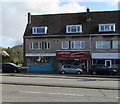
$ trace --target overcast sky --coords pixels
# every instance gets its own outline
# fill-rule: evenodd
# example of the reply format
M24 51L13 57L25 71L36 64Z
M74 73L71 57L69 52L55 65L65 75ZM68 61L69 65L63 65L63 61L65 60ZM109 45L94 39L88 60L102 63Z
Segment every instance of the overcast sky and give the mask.
M65 13L83 12L87 11L86 10L86 8L90 8L91 11L104 11L117 10L118 8L118 1L120 1L120 0L19 0L1 0L0 7L0 30L3 30L1 31L0 32L0 46L7 47L12 47L12 46L21 44L23 41L23 36L27 22L27 14L29 11L32 15L39 14L48 14Z

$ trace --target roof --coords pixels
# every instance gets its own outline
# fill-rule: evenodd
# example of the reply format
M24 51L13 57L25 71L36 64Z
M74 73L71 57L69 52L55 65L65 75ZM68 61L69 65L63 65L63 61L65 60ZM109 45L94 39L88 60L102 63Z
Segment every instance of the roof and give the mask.
M102 12L90 12L76 13L72 13L56 14L39 15L31 15L31 23L27 24L26 29L24 35L25 36L33 36L32 32L32 27L48 26L46 27L48 27L48 31L46 35L67 35L66 30L66 25L75 25L80 24L84 27L82 28L83 30L83 34L94 33L98 33L98 29L97 29L98 24L109 23L116 23L116 25L120 27L120 22L118 25L118 17L120 13L120 11L104 11ZM117 31L115 32L120 32L120 31L117 27ZM34 36L39 36L37 35L33 34L35 35ZM88 20L89 18L90 20L90 21ZM41 35L43 35L42 33Z

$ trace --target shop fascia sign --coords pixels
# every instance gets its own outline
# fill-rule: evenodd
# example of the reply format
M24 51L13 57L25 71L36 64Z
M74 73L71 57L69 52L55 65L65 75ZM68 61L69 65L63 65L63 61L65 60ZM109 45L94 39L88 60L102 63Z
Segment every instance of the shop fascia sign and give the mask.
M120 53L92 53L92 57L91 55L92 59L120 59L119 55L120 57Z
M25 56L56 56L56 53L39 53L41 54L37 53L26 53Z
M90 52L91 51L56 51L56 55L57 59L87 59L91 57Z

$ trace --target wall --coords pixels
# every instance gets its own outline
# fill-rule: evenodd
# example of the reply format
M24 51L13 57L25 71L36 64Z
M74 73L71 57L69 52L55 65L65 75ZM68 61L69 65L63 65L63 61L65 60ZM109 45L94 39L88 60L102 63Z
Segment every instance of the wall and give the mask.
M62 50L62 41L85 41L85 49L79 49L82 50L90 50L89 37L85 37L81 36L83 37L71 37L57 38L42 38L30 39L26 39L26 44L25 48L26 46L26 51L24 52L29 53L55 53L57 49L58 50ZM37 41L43 41L41 42L49 41L51 44L51 48L46 50L30 50L29 47L29 43L32 42L36 42Z
M108 41L112 40L110 41L117 40L118 40L120 36L112 35L113 36L108 35L104 36L102 35L99 35L92 37L92 53L108 53L106 52L111 53L118 53L118 49L112 49L114 48L108 49L96 49L96 41L106 41L110 40Z

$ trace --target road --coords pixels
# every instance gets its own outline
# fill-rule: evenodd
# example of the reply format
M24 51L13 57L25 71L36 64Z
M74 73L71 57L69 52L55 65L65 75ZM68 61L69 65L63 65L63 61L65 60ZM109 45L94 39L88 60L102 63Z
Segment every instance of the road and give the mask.
M96 78L82 77L78 78L68 77L53 77L41 76L39 74L39 77L25 77L6 76L2 76L2 83L3 81L2 88L2 101L5 102L118 102L119 97L118 96L118 79L106 78Z
M118 102L118 91L116 90L111 90L93 89L76 88L58 87L51 87L37 86L33 86L15 85L8 85L4 84L2 85L3 91L2 97L3 95L2 101L5 102Z
M10 84L8 83L16 84L25 85L29 85L44 86L42 85L46 86L59 87L59 86L62 87L66 87L81 88L95 88L110 89L120 89L120 86L118 86L118 81L117 79L107 78L93 78L87 77L89 78L81 77L76 77L78 78L72 77L53 77L52 75L52 77L42 76L42 78L40 74L39 76L41 77L24 77L26 76L22 77L8 76L2 76L2 80L3 84Z

